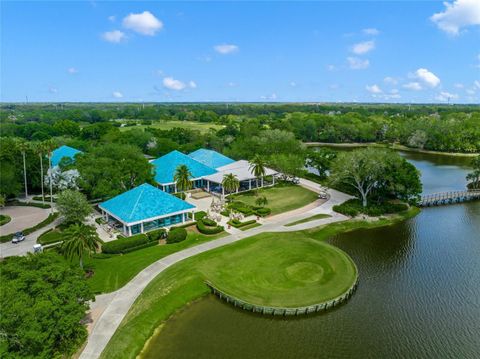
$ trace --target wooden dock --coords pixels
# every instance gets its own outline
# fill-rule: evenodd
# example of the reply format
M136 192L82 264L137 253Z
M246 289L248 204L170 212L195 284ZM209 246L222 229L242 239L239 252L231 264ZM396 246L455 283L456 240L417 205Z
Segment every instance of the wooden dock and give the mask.
M445 205L464 202L473 200L480 199L480 190L467 190L463 191L456 191L437 193L427 195L422 197L419 203L419 207L425 207L434 206Z

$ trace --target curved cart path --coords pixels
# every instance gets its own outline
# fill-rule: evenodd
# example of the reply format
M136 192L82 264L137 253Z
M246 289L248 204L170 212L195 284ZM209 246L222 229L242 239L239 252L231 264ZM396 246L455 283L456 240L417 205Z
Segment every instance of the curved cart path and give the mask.
M185 259L204 252L230 244L245 238L264 232L274 232L293 231L316 227L321 225L349 219L343 215L333 212L332 207L336 204L346 201L352 196L333 190L329 190L330 199L319 206L312 208L307 205L301 214L296 209L294 215L285 215L280 218L267 219L263 225L243 232L229 235L220 239L194 246L167 256L155 262L140 272L126 285L114 292L97 296L97 301L92 304L92 313L96 313L97 318L92 325L93 326L86 345L80 356L81 359L91 359L99 357L134 302L150 282L159 274L169 267ZM312 221L289 227L284 227L284 224L312 216L319 213L324 213L332 216L328 218ZM319 185L311 181L301 179L300 185L317 192L321 191Z

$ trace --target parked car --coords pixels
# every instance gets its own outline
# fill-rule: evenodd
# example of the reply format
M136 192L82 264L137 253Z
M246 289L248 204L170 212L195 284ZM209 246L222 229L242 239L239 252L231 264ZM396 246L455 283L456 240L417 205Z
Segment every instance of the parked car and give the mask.
M13 237L12 242L13 243L15 244L25 240L25 234L24 236L23 232L16 232Z
M296 177L292 179L292 183L295 184L299 184L300 182L299 178Z
M34 244L33 247L33 252L36 253L41 253L43 250L43 246L40 244Z
M319 193L318 198L321 199L326 199L328 198L328 194L323 192L321 193Z

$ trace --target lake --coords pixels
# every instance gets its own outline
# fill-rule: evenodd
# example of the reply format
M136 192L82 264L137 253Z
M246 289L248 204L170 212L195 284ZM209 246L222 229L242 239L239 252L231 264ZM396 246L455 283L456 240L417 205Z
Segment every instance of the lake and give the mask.
M148 358L480 358L480 201L469 203L423 209L417 217L392 226L370 230L359 230L331 238L330 243L341 248L351 256L359 268L360 284L355 294L347 303L329 312L294 318L277 318L257 315L237 309L210 295L188 306L168 321L159 333L153 337L143 357ZM413 153L401 153L421 171L424 193L465 189L469 158Z

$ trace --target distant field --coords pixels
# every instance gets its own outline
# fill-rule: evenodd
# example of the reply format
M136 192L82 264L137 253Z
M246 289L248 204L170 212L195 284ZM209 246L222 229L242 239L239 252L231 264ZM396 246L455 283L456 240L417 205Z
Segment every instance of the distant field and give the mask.
M206 132L212 129L218 130L223 128L225 126L216 124L208 123L204 123L188 121L153 121L151 125L142 125L123 127L119 129L122 131L127 131L133 129L144 129L148 127L164 130L169 130L173 128L186 128L194 130L198 130L202 132Z

